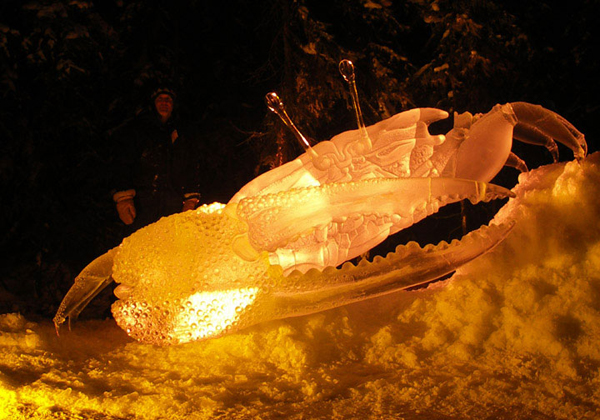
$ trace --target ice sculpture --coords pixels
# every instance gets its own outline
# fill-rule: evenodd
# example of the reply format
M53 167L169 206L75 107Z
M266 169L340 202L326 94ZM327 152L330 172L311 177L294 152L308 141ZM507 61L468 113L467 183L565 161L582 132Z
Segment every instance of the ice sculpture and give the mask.
M134 233L119 246L93 261L76 279L53 320L58 328L67 317L74 318L99 291L114 279L119 284L112 310L115 320L133 339L156 344L175 344L222 335L264 321L316 312L406 288L441 277L496 246L509 232L512 225L485 226L458 241L420 248L415 242L397 248L394 253L355 264L345 262L381 243L386 237L421 220L448 203L466 199L476 202L513 196L509 190L488 183L505 164L526 170L524 162L510 151L513 137L547 147L556 159L556 140L568 146L579 159L588 153L584 136L562 117L542 107L520 102L495 106L487 115L455 114L455 126L446 136L429 134L428 124L448 116L447 112L430 108L408 110L369 127L364 127L356 93L352 63L344 61L339 68L350 85L357 116L358 130L345 132L311 147L292 123L276 93L267 95L267 105L281 116L307 151L295 160L263 174L246 185L226 204L216 203L165 218Z

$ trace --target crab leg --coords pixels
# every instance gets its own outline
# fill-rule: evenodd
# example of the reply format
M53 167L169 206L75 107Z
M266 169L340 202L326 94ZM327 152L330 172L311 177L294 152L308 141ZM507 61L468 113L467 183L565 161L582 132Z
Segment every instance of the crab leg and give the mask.
M522 102L497 105L488 113L475 119L470 127L460 124L447 135L451 140L447 146L443 145L437 149L437 154L443 156L450 153L454 142L459 143L455 158L451 159L442 173L461 178L490 182L505 165L515 167L522 171L527 167L522 160L511 152L513 138L530 144L546 146L556 161L558 157L558 149L555 142L559 142L570 148L578 160L582 158L588 153L585 138L572 124L557 114L540 106ZM463 142L462 135L468 127Z
M528 168L526 164L522 159L512 152L511 151L505 164L505 166L506 166L514 168L520 171L521 172L527 172Z
M541 145L547 148L552 155L555 162L558 162L558 148L555 141L558 141L571 149L577 159L583 158L587 153L587 145L585 141L585 136L580 132L567 120L554 112L537 105L521 102L510 103L518 120L513 133L514 138L529 144Z

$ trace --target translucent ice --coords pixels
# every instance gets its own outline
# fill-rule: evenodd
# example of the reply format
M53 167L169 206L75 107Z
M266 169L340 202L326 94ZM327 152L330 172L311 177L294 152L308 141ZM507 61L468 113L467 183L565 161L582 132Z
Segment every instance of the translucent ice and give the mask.
M585 139L570 124L550 111L527 104L497 106L485 116L457 115L455 128L446 136L431 136L427 130L428 124L447 115L443 110L418 109L405 112L367 128L368 146L361 130L346 132L319 144L295 160L256 178L239 191L227 205L217 203L165 218L136 232L115 249L94 261L83 271L63 301L55 318L58 327L67 317L76 316L100 288L113 278L119 285L115 292L119 299L113 306L113 313L118 324L134 338L150 343L171 344L218 336L259 322L321 311L416 285L442 276L491 249L506 237L512 227L511 221L473 232L461 241L422 248L413 243L401 247L386 257L335 268L380 243L388 236L411 225L437 211L443 205L465 199L475 202L513 196L509 190L487 183L509 158L514 125L525 124L519 116L533 117L547 135L570 147L578 158L586 154Z

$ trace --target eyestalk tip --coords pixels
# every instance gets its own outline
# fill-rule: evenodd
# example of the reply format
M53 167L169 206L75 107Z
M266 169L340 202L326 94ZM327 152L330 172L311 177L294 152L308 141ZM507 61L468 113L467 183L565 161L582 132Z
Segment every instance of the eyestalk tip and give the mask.
M353 82L355 79L354 65L353 65L352 61L348 60L349 59L345 59L339 62L339 70L341 74L346 82Z
M277 112L283 109L283 104L276 92L269 92L265 97L265 102L268 108L273 112Z
M271 92L265 95L265 103L270 110L279 116L282 121L292 132L304 150L310 153L313 158L317 156L313 149L311 148L310 144L304 135L296 127L286 111L283 103L276 92Z

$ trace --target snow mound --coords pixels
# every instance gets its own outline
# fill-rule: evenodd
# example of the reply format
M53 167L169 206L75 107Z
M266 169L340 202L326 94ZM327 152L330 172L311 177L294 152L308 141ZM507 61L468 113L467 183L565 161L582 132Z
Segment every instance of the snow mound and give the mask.
M517 221L510 236L491 252L458 270L452 278L423 290L397 293L314 315L263 324L223 338L171 347L155 347L134 342L110 320L81 322L57 338L50 322L33 323L14 313L0 316L0 419L61 419L65 418L126 419L290 418L423 419L473 418L540 419L600 418L600 213L600 152L583 160L546 166L521 176L513 198L498 214L493 222Z

